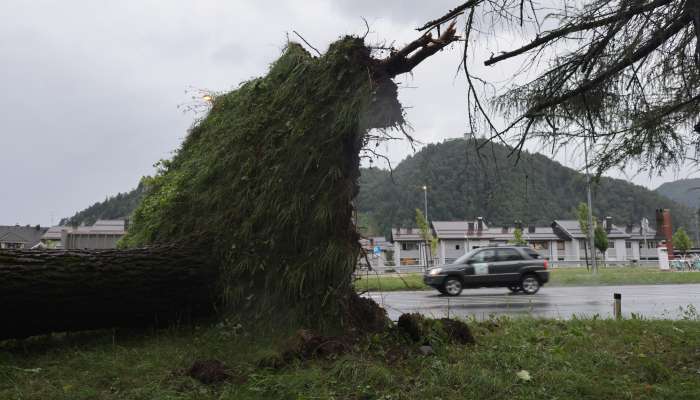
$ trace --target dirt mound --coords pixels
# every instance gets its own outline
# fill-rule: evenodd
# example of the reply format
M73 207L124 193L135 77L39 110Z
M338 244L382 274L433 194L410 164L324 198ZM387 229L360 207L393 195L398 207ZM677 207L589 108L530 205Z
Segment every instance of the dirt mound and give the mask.
M409 337L415 342L420 341L425 335L425 320L423 316L417 313L413 313L409 314L402 314L399 318L397 324L398 329Z
M196 360L186 372L187 375L199 381L204 384L211 384L218 383L229 380L232 376L232 375L221 361L217 360Z
M453 319L445 318L438 320L441 322L443 331L444 331L450 341L455 343L462 344L471 344L475 343L474 338L467 324L461 321Z
M347 314L345 319L349 329L365 333L376 333L385 331L390 325L390 321L387 316L386 310L382 308L373 300L369 298L361 297L356 294L349 295Z
M321 358L326 358L335 355L341 354L348 351L352 348L353 339L349 336L326 336L317 334L311 330L300 329L290 340L283 354L283 359L287 361L296 358L302 359Z
M408 336L412 341L426 344L430 344L431 340L438 338L450 343L465 344L471 344L476 343L467 324L459 320L444 318L438 320L432 319L428 319L417 313L400 315L397 325L398 330Z

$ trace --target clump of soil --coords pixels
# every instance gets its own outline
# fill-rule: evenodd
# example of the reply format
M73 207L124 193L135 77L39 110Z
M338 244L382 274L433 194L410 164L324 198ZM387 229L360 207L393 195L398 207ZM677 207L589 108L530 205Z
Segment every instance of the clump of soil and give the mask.
M366 333L377 333L385 331L389 327L391 323L386 313L386 310L381 307L373 300L369 298L361 297L356 294L351 294L348 299L348 305L345 319L350 330Z
M397 325L398 330L410 338L413 342L420 342L424 344L430 344L430 338L439 337L450 343L465 344L473 344L475 340L467 324L459 320L444 318L438 320L428 319L416 313L410 314L402 314L399 318Z
M453 319L445 318L438 320L441 322L443 330L447 336L448 339L452 342L460 344L471 344L475 343L474 338L467 324L461 321Z
M214 384L229 380L232 376L221 361L217 360L196 360L186 372L186 374L204 384Z
M352 348L353 340L350 336L326 336L317 334L311 330L301 329L292 337L283 354L283 359L287 361L296 358L304 359L319 358L326 358L346 352Z
M398 320L397 325L398 329L409 337L415 342L419 341L426 336L425 333L425 318L421 315L417 313L407 313L401 315Z

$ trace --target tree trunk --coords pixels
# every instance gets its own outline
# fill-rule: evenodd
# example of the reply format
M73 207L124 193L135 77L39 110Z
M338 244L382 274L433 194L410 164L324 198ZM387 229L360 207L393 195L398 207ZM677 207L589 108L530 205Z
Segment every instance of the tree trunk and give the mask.
M215 302L216 269L209 261L211 257L199 248L184 249L173 246L122 250L78 251L0 251L0 313L2 320L0 339L19 338L52 332L84 330L114 327L141 327L171 323L178 320L209 315L213 313Z

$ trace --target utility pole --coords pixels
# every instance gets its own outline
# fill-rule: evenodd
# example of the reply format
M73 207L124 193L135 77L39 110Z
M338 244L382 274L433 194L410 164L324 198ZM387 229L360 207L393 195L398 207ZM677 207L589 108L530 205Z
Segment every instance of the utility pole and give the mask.
M585 167L586 171L587 193L588 217L588 227L589 245L591 250L592 256L592 268L593 274L597 274L598 270L597 265L595 250L594 237L594 232L592 212L591 180L589 170L588 159L587 136L584 136L584 147Z
M427 197L427 185L423 185L422 188L424 192L424 209L425 219L428 226L428 230L430 230L430 225L428 216ZM425 265L427 270L429 267L429 256L428 252L431 251L430 244L426 238L424 245L425 261L426 261Z

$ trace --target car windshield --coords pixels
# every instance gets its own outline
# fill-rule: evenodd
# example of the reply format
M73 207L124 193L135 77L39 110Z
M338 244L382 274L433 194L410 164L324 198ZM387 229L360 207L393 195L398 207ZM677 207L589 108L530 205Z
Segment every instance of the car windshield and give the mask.
M470 258L480 249L474 249L455 260L452 264L466 264L468 259Z

